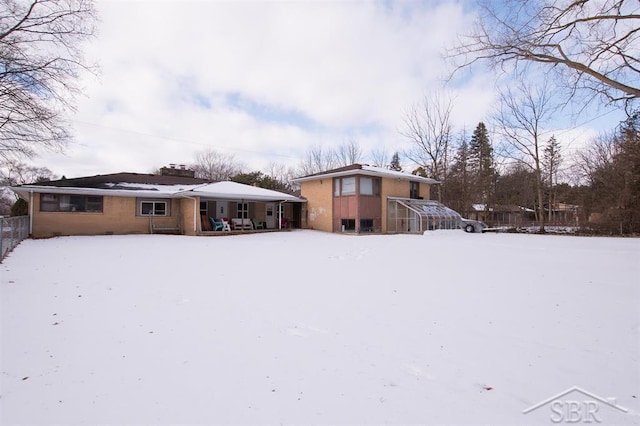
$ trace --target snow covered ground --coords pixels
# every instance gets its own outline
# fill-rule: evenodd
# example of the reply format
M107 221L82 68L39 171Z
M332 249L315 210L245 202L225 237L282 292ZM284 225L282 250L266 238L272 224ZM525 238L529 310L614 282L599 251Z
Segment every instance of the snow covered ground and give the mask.
M345 424L552 424L552 420L570 421L569 401L590 402L602 424L640 424L640 240L509 234L468 234L461 231L436 231L423 236L346 236L307 231L227 237L139 236L66 237L24 241L0 266L1 327L0 404L1 424ZM574 386L603 398L614 397L627 414L576 390L526 415L523 411Z

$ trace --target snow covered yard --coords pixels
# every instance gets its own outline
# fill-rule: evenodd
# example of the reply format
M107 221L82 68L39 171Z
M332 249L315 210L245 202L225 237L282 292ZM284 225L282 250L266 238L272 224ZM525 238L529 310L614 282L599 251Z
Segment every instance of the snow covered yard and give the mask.
M469 234L459 231L440 231L421 236L348 236L301 231L216 238L171 236L123 236L71 237L24 241L0 266L1 325L0 392L0 423L7 424L384 424L552 424L549 405L525 415L523 410L575 386L603 397L615 397L628 414L600 403L596 418L606 424L640 424L640 239L630 239L498 234Z

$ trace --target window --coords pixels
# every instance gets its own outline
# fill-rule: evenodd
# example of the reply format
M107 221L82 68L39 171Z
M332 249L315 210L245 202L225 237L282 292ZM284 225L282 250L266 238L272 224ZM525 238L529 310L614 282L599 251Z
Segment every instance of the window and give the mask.
M245 219L249 218L249 210L248 203L244 202L246 203L237 203L237 218L245 218Z
M199 204L200 215L208 216L207 202L205 201L201 201Z
M103 196L72 195L59 194L41 194L40 203L40 211L47 212L92 212L99 213L103 212Z
M341 195L355 195L356 191L356 178L354 177L347 177L341 179L342 188Z
M361 219L360 222L360 232L373 232L374 230L374 220L372 219Z
M142 200L140 203L140 215L145 216L169 216L168 207L168 201L146 200Z
M342 231L345 232L351 232L355 231L355 219L342 219L341 221Z
M410 198L413 199L420 199L419 190L419 182L410 181Z
M360 189L359 191L360 195L365 195L380 196L380 181L378 178L366 177L360 177Z

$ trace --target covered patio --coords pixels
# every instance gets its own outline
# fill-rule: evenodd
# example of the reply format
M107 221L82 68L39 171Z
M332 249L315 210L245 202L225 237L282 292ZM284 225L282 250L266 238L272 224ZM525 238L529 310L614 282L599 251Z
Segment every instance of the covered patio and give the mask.
M228 235L261 232L270 232L300 228L303 204L307 201L296 196L276 191L229 181L224 181L204 185L193 189L183 196L192 198L198 202L198 210L194 212L194 222L196 233L203 235Z

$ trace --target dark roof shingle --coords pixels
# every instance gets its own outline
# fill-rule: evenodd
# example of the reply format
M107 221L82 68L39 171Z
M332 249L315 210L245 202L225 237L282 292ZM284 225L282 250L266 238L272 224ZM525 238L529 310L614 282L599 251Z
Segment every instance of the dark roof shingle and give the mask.
M113 184L124 183L144 184L155 185L195 185L209 183L209 180L187 177L149 174L129 173L124 172L119 173L58 180L38 183L38 185L45 186L68 187L105 189L114 189Z

